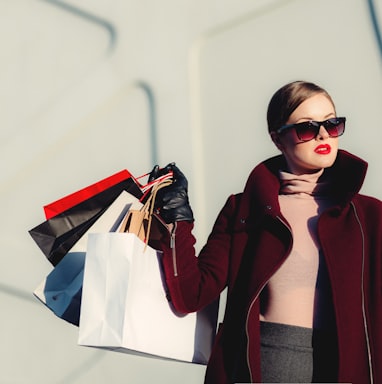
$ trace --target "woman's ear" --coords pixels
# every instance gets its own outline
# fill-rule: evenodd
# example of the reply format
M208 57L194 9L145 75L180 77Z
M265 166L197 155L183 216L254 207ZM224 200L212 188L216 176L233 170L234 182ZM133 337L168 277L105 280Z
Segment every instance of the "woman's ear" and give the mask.
M273 142L276 146L282 153L283 150L283 145L278 134L275 132L271 132L270 135Z

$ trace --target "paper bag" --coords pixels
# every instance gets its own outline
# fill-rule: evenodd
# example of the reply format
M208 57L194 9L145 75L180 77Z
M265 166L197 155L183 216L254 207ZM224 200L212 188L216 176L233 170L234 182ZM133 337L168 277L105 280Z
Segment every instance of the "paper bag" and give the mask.
M132 233L89 233L85 265L79 333L79 345L112 349L129 353L141 353L189 362L206 364L209 358L215 334L218 308L217 302L202 311L185 315L176 313L167 298L166 287L162 274L161 263L161 253L152 248Z
M124 217L130 208L139 209L142 205L137 198L124 190L110 206L69 251L46 278L45 278L35 290L34 295L59 317L75 325L79 324L83 277L88 235L90 232L109 231L114 231L118 229Z

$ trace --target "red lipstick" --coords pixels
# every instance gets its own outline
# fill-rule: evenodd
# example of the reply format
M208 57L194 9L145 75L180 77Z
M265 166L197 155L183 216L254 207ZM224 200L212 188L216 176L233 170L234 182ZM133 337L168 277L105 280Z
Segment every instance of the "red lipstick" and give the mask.
M321 145L317 146L314 150L315 153L325 155L330 153L331 151L331 146L327 144L323 145Z

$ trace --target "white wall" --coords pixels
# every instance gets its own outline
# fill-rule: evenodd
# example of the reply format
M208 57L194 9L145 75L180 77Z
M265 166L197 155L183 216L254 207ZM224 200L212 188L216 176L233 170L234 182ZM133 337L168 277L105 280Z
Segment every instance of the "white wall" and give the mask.
M98 351L77 346L77 329L57 318L32 297L32 291L52 268L26 232L43 220L43 205L124 168L137 175L147 172L158 161L162 166L174 160L189 178L190 196L196 218L195 233L201 246L220 208L229 193L241 191L249 172L256 163L276 153L266 133L265 111L269 99L275 90L286 82L297 79L313 80L328 89L336 102L338 113L348 117L346 134L341 138L341 146L365 158L371 164L363 192L382 198L378 169L380 161L380 112L382 96L381 53L372 27L367 1L355 0L111 0L107 1L95 0L0 0L0 164L1 260L0 279L1 325L0 330L1 362L0 383L179 383L202 383L204 367ZM382 21L382 1L375 0L378 19Z

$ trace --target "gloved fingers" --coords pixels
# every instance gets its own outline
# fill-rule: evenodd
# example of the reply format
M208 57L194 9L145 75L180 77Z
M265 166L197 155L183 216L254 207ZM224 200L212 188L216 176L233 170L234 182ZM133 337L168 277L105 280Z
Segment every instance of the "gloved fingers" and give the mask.
M169 171L173 171L174 166L176 169L175 162L170 162L172 163L168 163L163 169L167 172L164 173L168 173Z
M173 173L173 184L170 186L175 189L176 188L180 190L181 189L183 189L187 191L188 187L188 183L187 179L180 169L174 164L176 163L172 163L170 166Z
M177 164L173 163L168 165L172 166L171 167L172 173L173 171L173 176L174 182L178 180L179 180L185 179L185 175L182 172L176 165Z
M156 165L150 175L149 180L151 181L170 172L173 172L173 181L170 185L158 190L155 202L155 207L166 223L172 223L178 221L187 221L192 222L194 219L192 210L189 203L187 188L188 190L188 182L185 176L176 165L175 162L167 164L163 169Z
M162 168L159 167L159 165L155 165L150 173L148 178L148 182L150 182L158 178L167 174L171 171L173 171L173 166L175 166L175 162L172 162Z
M148 182L150 182L154 180L159 177L159 169L160 171L159 165L155 165L150 173L148 178Z

